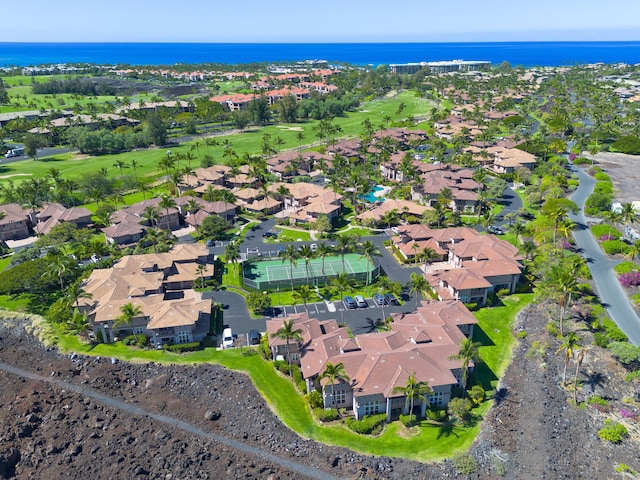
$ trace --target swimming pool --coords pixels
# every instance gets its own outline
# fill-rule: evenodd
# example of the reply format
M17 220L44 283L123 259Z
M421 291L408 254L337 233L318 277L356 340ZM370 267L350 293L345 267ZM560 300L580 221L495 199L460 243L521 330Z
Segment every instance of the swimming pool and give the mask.
M385 201L385 198L379 195L385 192L385 187L379 185L375 185L367 194L362 197L369 203L381 202Z

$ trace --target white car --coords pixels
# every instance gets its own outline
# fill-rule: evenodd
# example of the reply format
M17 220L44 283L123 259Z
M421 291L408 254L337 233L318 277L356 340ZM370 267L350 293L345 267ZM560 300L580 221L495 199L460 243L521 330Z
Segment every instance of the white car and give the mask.
M310 245L310 249L313 253L314 252L316 251L318 247L317 244L314 243Z
M223 336L222 345L223 349L233 348L234 341L233 334L231 328L225 328L223 331Z

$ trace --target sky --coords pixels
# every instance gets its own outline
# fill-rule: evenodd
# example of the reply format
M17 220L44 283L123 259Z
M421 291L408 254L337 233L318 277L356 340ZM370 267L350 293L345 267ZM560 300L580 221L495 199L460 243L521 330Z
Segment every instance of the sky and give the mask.
M640 0L545 0L522 1L506 0L405 0L398 3L380 0L324 0L316 2L304 2L289 0L191 0L187 2L172 0L111 0L104 2L92 2L85 0L30 0L26 1L6 0L0 8L3 21L0 30L0 42L248 42L312 42L440 42L640 40Z

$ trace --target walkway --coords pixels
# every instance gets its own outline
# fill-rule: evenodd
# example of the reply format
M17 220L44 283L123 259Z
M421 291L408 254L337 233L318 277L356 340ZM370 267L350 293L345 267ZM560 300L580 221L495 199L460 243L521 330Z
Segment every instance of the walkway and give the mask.
M151 411L104 394L89 388L80 386L54 378L42 376L26 370L0 362L0 370L24 378L49 384L95 400L110 408L117 409L130 415L149 418L161 423L180 429L189 434L214 441L243 453L254 456L286 469L296 475L322 480L328 480L339 478L328 473L276 455L264 449L256 447L244 442L230 438L220 434L208 432L192 424L176 418Z
M590 176L580 169L573 167L572 171L576 173L580 182L578 188L570 198L581 208L580 213L576 215L569 214L569 218L578 225L573 234L577 244L581 249L595 283L601 299L609 315L634 345L640 345L640 319L632 307L626 294L621 286L613 269L620 262L605 255L591 233L587 225L588 220L584 214L584 205L587 198L594 189L595 180Z

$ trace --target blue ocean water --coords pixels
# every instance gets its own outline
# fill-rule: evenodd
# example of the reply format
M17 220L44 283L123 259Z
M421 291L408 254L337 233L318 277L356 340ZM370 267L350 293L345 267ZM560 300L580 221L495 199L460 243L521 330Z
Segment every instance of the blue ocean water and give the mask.
M534 66L568 65L601 62L608 63L624 62L632 64L640 63L640 41L627 41L622 42L509 42L475 43L303 43L296 44L272 43L257 44L245 43L0 43L0 66L20 66L84 62L98 64L163 65L203 63L217 63L234 64L260 62L294 61L315 59L364 65L460 59L469 60L488 60L495 64L507 61L513 65Z

